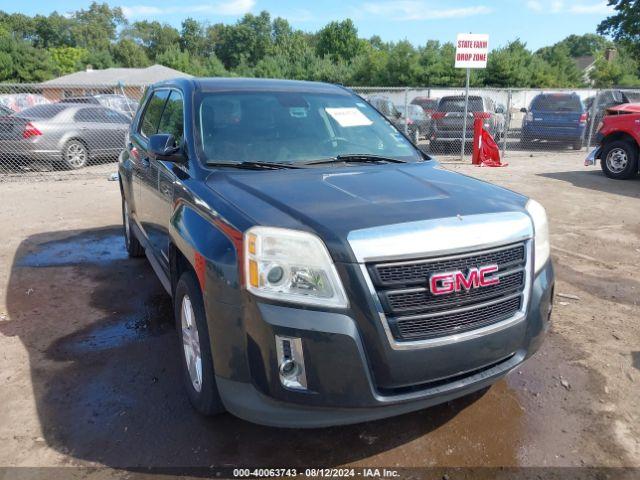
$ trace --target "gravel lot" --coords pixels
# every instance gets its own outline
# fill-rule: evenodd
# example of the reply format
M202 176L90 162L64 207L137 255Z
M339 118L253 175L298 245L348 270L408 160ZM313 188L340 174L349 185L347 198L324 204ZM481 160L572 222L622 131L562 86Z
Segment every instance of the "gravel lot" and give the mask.
M551 223L552 252L558 278L553 330L541 351L520 369L485 393L405 416L361 425L312 431L286 431L249 424L227 414L206 420L193 412L181 387L177 359L179 354L171 319L170 302L145 260L127 260L120 235L120 207L117 183L101 178L31 183L15 182L0 184L2 235L0 246L0 466L103 466L128 469L138 466L367 466L640 466L640 309L638 305L640 282L636 273L640 265L640 180L621 182L606 179L599 170L582 168L583 153L558 155L513 153L506 168L480 168L451 162L444 167L506 186L539 200L547 209ZM99 474L86 469L85 476L121 476L121 471L101 469Z

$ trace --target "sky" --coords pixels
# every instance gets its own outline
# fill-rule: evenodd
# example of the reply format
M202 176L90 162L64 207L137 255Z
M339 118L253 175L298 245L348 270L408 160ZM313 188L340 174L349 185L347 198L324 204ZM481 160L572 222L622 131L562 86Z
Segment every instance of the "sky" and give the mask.
M594 33L599 22L612 12L606 0L370 0L328 0L316 1L265 0L105 0L112 6L121 6L129 21L154 20L168 23L179 28L181 21L188 17L211 23L233 23L246 12L257 13L264 10L287 19L293 27L308 31L316 31L330 21L351 18L355 23L360 36L366 38L377 34L385 41L409 40L415 45L424 45L427 40L454 41L458 32L486 33L490 35L490 48L498 47L518 38L525 42L533 50L556 42L571 34ZM23 0L19 2L0 0L0 10L29 14L47 14L55 10L64 13L87 7L91 0Z

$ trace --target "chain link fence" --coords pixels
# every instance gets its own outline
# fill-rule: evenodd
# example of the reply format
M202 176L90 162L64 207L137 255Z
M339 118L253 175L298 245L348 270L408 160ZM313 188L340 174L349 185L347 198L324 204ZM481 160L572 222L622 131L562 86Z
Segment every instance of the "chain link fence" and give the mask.
M144 86L102 85L52 85L44 84L0 84L0 181L19 180L34 180L50 178L67 178L80 175L85 176L107 175L115 170L115 163L124 147L126 134L144 91Z
M481 117L484 127L497 142L505 158L517 154L530 155L536 152L552 152L556 154L588 149L593 142L598 124L607 108L622 103L640 101L640 90L602 90L590 89L568 90L526 89L469 89L468 113L465 118L465 90L461 88L404 88L354 87L353 90L368 101L427 153L446 160L467 159L471 148L474 120ZM124 146L126 133L144 92L145 85L71 85L49 84L0 84L0 181L18 180L61 179L77 176L106 176L116 171L115 163Z

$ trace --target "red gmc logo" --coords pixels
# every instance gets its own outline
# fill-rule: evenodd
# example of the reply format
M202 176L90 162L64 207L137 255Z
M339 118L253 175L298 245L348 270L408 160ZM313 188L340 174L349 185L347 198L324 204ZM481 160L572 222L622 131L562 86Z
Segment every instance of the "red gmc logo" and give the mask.
M466 275L460 270L451 272L441 273L437 273L431 276L429 280L429 284L430 290L433 295L443 295L455 292L459 292L464 289L469 290L473 288L485 287L499 284L499 278L489 276L498 271L498 265L489 265L476 268L471 268Z

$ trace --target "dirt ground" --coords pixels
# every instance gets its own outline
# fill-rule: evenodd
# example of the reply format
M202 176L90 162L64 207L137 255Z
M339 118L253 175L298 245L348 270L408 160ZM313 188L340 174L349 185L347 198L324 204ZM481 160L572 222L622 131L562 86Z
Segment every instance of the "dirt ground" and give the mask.
M101 469L100 476L117 476L136 467L245 466L531 466L546 467L579 466L640 467L640 318L638 269L640 265L640 180L620 182L606 179L598 169L582 167L583 154L539 155L512 154L507 168L481 168L450 162L444 167L493 182L538 199L547 209L551 225L552 252L558 278L552 331L540 352L519 369L484 393L397 418L353 426L316 430L282 430L253 425L228 415L204 419L193 412L180 383L177 346L169 301L146 261L127 259L121 238L118 183L102 178L66 181L0 183L0 446L0 466L106 466L119 470Z

